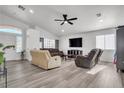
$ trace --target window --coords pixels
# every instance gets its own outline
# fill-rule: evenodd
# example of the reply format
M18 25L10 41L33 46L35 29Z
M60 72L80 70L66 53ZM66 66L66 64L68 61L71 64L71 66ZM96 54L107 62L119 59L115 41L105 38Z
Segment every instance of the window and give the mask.
M17 35L16 36L16 52L21 52L22 50L22 31L20 29L8 28L0 28L0 32L5 33L9 33Z
M115 49L115 38L113 34L109 35L105 35L105 49Z
M45 38L44 41L44 48L55 48L55 40Z
M21 52L22 50L22 36L16 36L16 52Z
M9 33L17 34L21 34L23 33L19 30L12 29L6 28L0 28L0 32Z
M99 48L104 49L104 35L99 35L101 36L96 36L96 48Z
M111 50L109 49L115 49L115 38L114 34L109 34L107 35L100 35L96 36L96 48L107 49Z

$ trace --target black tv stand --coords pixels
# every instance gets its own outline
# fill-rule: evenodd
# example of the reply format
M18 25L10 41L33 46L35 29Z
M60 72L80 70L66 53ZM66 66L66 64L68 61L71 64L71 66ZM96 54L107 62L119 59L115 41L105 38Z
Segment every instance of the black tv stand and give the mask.
M76 58L78 56L79 56L83 55L83 51L81 50L68 50L67 52L69 56L67 57Z

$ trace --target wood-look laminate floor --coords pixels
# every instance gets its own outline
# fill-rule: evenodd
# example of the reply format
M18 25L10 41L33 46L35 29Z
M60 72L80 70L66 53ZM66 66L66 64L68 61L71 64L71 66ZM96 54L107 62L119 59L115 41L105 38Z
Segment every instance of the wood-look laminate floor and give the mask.
M124 73L121 72L119 73L116 72L116 69L112 63L107 63L103 62L99 63L106 66L106 68L102 70L95 74L89 74L86 72L90 70L88 69L80 68L76 67L74 61L71 61L63 62L62 66L59 68L54 69L46 71L40 68L30 64L30 63L26 61L24 62L18 61L14 61L16 62L7 62L8 74L8 87L11 88L120 88L124 87ZM4 79L2 76L0 79L0 87L4 87Z

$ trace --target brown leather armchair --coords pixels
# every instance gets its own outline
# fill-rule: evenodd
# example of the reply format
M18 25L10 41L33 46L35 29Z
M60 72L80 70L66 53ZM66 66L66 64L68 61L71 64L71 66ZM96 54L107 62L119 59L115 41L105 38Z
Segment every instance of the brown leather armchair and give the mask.
M87 68L91 68L97 64L98 62L96 61L98 61L100 56L101 56L102 53L100 52L102 52L101 49L92 49L88 54L87 56L78 56L76 57L75 62L76 66L81 67Z
M100 60L101 54L102 56L103 50L101 49L99 49L99 52L96 58L96 63L97 65Z

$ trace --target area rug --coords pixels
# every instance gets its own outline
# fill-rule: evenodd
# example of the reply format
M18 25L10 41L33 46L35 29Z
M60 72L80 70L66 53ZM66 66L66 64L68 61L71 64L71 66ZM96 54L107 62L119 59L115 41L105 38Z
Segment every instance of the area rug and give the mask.
M96 65L96 66L91 69L92 70L87 71L88 74L92 74L92 75L96 74L106 68L106 66L104 65Z

